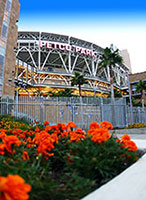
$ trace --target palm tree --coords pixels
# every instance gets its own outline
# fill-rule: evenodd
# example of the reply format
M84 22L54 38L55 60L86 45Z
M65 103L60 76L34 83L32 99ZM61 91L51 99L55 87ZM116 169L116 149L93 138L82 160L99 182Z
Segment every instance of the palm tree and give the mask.
M141 93L141 97L142 105L144 106L145 95L146 87L146 82L145 82L141 80L136 84L136 91Z
M115 89L114 90L114 97L118 98L122 97L122 94L119 90ZM111 98L111 93L107 96Z
M81 93L81 87L84 83L85 84L89 82L84 78L84 75L79 73L80 72L75 72L75 76L71 79L71 86L73 86L77 85L79 89L79 95L82 96Z
M118 64L120 64L118 65L122 64L123 58L119 55L119 51L118 49L116 50L115 51L110 48L106 47L103 51L103 54L100 55L100 58L101 60L99 64L99 67L104 68L109 67L110 80L111 90L111 95L112 99L114 99L114 95L113 82L113 72L112 67L115 67L117 63Z

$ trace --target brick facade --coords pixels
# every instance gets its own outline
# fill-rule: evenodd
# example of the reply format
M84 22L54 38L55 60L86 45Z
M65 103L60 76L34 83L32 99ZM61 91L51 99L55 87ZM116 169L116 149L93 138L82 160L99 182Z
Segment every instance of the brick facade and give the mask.
M11 86L8 80L8 79L12 78L12 72L13 74L15 70L16 56L14 52L14 47L18 46L17 45L17 36L18 28L16 24L17 21L18 23L20 5L19 2L19 0L13 0L12 5L10 18L9 25L7 40L6 53L4 71L3 88L3 92L2 96L5 98L8 94L13 100L14 96L14 87ZM0 0L0 8L3 9L4 9L6 0ZM1 20L3 17L2 13L0 11L0 26L1 24L2 26ZM0 32L1 30L1 26L0 27ZM1 6L2 4L2 8ZM4 14L4 11L3 12Z
M132 83L136 82L134 83L139 82L139 80L146 81L146 71L144 72L132 74L129 75L130 82Z
M4 12L6 0L0 0L0 32L1 34L1 30L3 21Z
M136 90L136 85L140 80L145 81L146 81L146 71L144 72L137 73L133 74L130 74L129 76L131 87L132 95L136 97L137 99L136 98L135 102L138 102L142 100L143 99L144 99L144 103L146 104L146 92L145 90L145 95L143 95L143 98L139 92L139 95L138 92Z

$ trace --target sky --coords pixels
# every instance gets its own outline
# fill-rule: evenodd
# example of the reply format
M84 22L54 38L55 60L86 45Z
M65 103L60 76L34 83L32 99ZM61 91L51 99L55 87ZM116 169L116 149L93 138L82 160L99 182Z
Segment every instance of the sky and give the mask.
M127 49L130 55L132 70L133 73L141 72L146 71L146 4L146 0L89 0L51 0L19 0L21 4L20 11L20 16L18 24L18 31L38 31L54 33L68 35L91 42L104 48L106 47L110 47L110 44L114 44L119 50Z

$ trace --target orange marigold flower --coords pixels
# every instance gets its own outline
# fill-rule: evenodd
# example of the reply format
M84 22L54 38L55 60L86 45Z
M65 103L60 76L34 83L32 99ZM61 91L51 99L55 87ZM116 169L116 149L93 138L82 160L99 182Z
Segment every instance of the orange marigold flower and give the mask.
M112 123L105 121L104 121L100 123L100 126L103 128L107 128L108 130L112 130L113 128Z
M138 147L136 146L135 142L134 142L130 140L125 140L123 141L124 147L127 147L129 151L137 151Z
M35 130L37 132L39 132L40 130L37 126Z
M45 129L46 132L48 132L53 129L52 128L51 126L46 126Z
M81 128L77 128L75 132L75 133L83 135L85 135L85 133Z
M31 144L27 144L27 148L31 148L33 146Z
M129 135L127 134L126 134L122 136L121 139L122 141L129 140L131 139Z
M10 153L12 153L13 152L11 146L13 144L17 146L20 146L21 142L16 136L11 135L6 137L3 139L3 141L6 146L6 150Z
M69 123L68 121L67 127L68 129L75 128L76 128L76 124L74 122L70 121Z
M116 142L121 143L121 140L117 138L116 137Z
M33 143L37 145L38 145L37 151L37 155L42 154L47 160L49 156L50 157L51 154L49 155L50 151L54 148L55 148L54 143L57 143L58 142L58 138L56 134L54 134L54 133L50 135L50 134L45 131L40 131L42 132L38 132L35 134L35 138L33 139Z
M62 123L58 123L58 129L62 132L66 130L68 129L66 128L68 128L66 124Z
M29 159L29 156L26 150L25 152L24 150L23 155L23 160L25 161Z
M63 131L59 137L63 137L64 138L68 137L69 133L69 131L65 131L64 133Z
M85 135L84 131L81 131L83 130L78 128L77 130L70 132L70 142L77 142L81 140L81 139L85 139L85 138L84 134Z
M48 121L44 121L44 125L49 125L49 122Z
M4 139L4 138L8 136L4 133L6 132L0 132L0 139Z
M96 122L92 122L89 127L91 129L95 129L100 128L98 123Z
M29 198L28 192L32 191L31 190L31 186L30 185L25 183L24 179L22 178L18 175L9 175L6 177L0 177L0 200L28 200Z
M31 141L31 137L29 137L25 140L29 143L33 142Z
M107 141L111 136L111 135L108 131L107 129L103 128L98 128L100 129L96 129L92 132L91 136L92 134L92 136L91 140L95 142L96 143L102 143L103 141Z
M6 145L4 144L0 144L0 155L4 155L5 152L4 152L6 148Z

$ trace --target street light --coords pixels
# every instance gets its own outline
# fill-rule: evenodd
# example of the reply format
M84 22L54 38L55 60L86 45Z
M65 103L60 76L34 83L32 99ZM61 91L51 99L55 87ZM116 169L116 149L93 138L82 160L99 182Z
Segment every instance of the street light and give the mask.
M130 82L129 77L129 73L127 70L127 74L128 86L129 97L130 105L130 119L132 125L133 123L133 111L132 100L131 93Z

